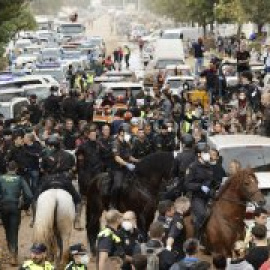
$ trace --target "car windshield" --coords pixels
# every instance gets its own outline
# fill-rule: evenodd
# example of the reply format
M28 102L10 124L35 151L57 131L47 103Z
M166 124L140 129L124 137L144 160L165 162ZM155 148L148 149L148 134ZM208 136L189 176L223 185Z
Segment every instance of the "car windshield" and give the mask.
M13 98L23 96L23 94L17 92L15 93L3 93L5 94L0 93L0 102L7 102L13 99Z
M82 25L70 24L68 25L64 25L60 26L60 32L64 34L79 34L83 32L83 27Z
M158 60L156 65L156 69L165 69L167 66L172 65L180 65L184 64L183 60L177 59L164 59L162 60Z
M33 75L50 75L59 82L62 82L64 79L65 75L63 71L62 70L54 69L37 69L33 71Z
M3 114L6 119L10 119L11 117L11 110L10 106L2 106L0 103L0 113Z
M79 59L81 57L81 53L80 52L72 51L68 51L70 52L65 52L61 55L61 59L65 60L66 59Z
M270 189L261 189L261 191L265 198L266 202L264 206L266 209L270 209Z
M239 161L244 168L246 167L250 167L254 169L254 170L258 172L269 171L270 163L270 147L264 146L253 146L249 147L236 147L221 149L220 152L223 162L223 167L227 172L230 161L234 159Z
M181 84L182 84L180 80L169 80L168 83L169 84L171 88L180 88Z
M87 43L87 45L91 47L92 46L99 46L101 43L102 42L101 39L92 39L88 40L86 44L83 45L86 45Z
M180 33L165 33L162 35L162 39L180 39Z
M118 87L120 88L111 88L113 92L113 96L116 97L121 96L125 96L126 92L126 88ZM132 93L132 94L135 98L137 94L138 95L142 89L141 87L132 87L128 89L131 89ZM103 98L105 95L105 87L100 94L99 97L99 98Z

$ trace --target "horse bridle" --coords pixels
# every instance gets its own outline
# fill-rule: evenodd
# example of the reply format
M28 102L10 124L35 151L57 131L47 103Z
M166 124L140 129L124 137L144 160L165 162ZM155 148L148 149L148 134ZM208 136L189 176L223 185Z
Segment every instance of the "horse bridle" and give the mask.
M240 200L235 200L227 198L220 198L218 199L226 201L240 205L245 206L249 203L255 206L257 205L251 200L254 196L257 193L261 191L259 189L255 191L249 194L248 193L247 200L245 202Z

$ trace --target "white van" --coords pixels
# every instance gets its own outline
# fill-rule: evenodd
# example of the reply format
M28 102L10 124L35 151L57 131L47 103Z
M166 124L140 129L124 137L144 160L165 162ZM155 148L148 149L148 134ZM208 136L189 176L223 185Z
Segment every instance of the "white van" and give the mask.
M175 65L175 66L184 64L185 62L185 57L184 48L182 40L178 39L179 40L171 39L160 39L159 41L158 39L155 48L154 58L153 61L154 65L154 69L166 69L167 66L171 65Z
M0 113L4 115L5 119L8 120L18 118L21 114L22 110L29 105L29 102L27 98L21 97L16 97L18 98L13 98L12 100L5 102L0 102Z
M239 161L244 168L247 167L253 168L256 171L270 171L270 138L262 136L256 135L242 135L238 134L236 135L217 135L208 137L208 145L212 148L217 149L222 157L222 163L225 171L228 171L228 167L231 160L235 159Z

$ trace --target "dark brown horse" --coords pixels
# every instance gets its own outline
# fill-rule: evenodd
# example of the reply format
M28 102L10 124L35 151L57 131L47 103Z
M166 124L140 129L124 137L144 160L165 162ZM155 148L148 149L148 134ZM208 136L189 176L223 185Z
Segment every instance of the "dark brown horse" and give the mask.
M117 201L119 203L117 207L120 212L124 212L130 210L136 213L139 228L143 231L147 232L152 221L153 221L158 202L159 194L162 183L165 183L170 179L173 167L174 158L172 153L164 152L158 152L148 156L136 165L136 173L133 177L124 179L125 187L121 196ZM94 254L95 248L96 238L100 228L100 218L104 210L108 210L109 204L114 203L114 199L109 196L110 192L109 188L110 178L108 174L104 173L89 181L88 193L87 194L87 209L86 213L87 223L87 232L91 250Z
M249 169L245 169L240 171L229 179L227 181L221 189L217 197L212 206L210 217L203 229L202 240L208 252L223 254L226 255L230 255L234 243L238 240L243 239L245 230L245 224L244 224L247 202L255 203L259 205L265 203L264 198L258 187L258 181L253 171ZM187 217L185 221L186 229L188 238L193 236L193 228L191 218Z

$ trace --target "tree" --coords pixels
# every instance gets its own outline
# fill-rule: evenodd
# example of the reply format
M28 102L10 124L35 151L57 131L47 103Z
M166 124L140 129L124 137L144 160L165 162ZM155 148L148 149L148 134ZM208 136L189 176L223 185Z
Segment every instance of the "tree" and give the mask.
M242 4L243 11L245 12L247 16L247 20L257 24L258 28L258 34L261 35L264 24L270 22L270 0L255 0L257 1L251 0L241 0Z
M8 43L19 31L24 30L29 30L34 29L36 24L34 19L29 9L28 1L23 0L0 0L0 34L1 32L0 39L0 58L2 57L5 51L5 48Z

